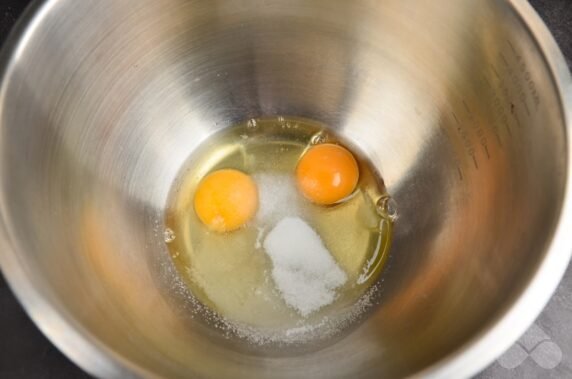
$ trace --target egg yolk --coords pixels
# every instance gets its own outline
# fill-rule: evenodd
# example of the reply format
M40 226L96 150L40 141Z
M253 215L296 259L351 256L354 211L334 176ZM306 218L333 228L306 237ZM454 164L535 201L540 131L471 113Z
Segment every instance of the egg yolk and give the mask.
M343 199L351 194L354 190L357 184L359 176L359 170L358 165L353 155L346 149L338 145L332 144L320 144L310 148L301 158L296 169L297 183L299 188L306 198L315 203L324 205L333 204Z
M251 219L254 215L258 206L258 191L255 183L249 175L234 169L222 169L213 172L204 177L198 186L194 199L194 205L195 211L199 219L211 230L218 232L226 232L238 229Z

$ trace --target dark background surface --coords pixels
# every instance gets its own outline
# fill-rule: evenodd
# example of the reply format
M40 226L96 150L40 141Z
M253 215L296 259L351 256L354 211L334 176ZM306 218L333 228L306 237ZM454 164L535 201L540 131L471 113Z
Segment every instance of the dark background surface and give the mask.
M54 347L40 332L26 315L0 274L0 379L23 378L89 378ZM506 369L496 361L477 377L482 379L527 378L572 378L572 268L569 268L562 283L535 325L543 330L562 352L561 362L555 368L547 369L539 366L531 359L526 360L518 368ZM572 0L530 0L530 2L550 28L567 59L568 63L572 68ZM0 45L2 44L16 21L30 0L0 0Z

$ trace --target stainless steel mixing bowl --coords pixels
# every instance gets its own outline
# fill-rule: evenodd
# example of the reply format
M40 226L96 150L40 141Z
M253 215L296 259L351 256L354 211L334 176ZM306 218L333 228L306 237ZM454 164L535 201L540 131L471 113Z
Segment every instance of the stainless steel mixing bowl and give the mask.
M563 58L544 25L524 0L361 0L357 1L255 0L228 1L196 0L50 0L36 3L13 34L2 56L0 96L0 263L8 281L35 322L56 345L85 370L99 377L148 377L271 378L302 377L320 378L429 376L456 378L476 373L510 345L536 317L560 279L570 258L572 225L570 174L570 77ZM253 350L239 341L227 340L190 316L184 288L178 284L162 239L162 217L170 187L189 154L211 133L252 117L273 115L301 116L321 121L362 148L379 170L400 207L395 239L377 306L365 321L323 349L281 352Z

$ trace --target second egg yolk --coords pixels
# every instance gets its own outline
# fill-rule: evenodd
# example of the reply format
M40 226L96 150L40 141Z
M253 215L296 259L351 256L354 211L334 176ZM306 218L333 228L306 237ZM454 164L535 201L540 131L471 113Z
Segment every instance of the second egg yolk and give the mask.
M194 205L195 211L200 220L204 224L210 229L217 232L227 232L240 228L254 216L258 206L258 191L255 183L250 176L237 170L231 169L222 169L209 174L199 183L194 199Z
M346 149L338 145L332 144L321 144L312 147L304 154L300 160L296 169L296 174L298 186L306 198L315 203L325 205L333 204L349 196L354 190L357 184L359 177L359 170L358 165L353 155Z

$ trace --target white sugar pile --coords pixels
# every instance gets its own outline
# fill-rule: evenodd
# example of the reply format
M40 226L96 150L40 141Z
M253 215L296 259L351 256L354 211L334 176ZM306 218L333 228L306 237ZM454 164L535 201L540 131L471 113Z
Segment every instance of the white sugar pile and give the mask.
M345 272L340 269L331 255L322 242L318 234L303 220L297 217L286 217L275 226L266 237L263 246L273 263L272 277L284 301L304 317L328 304L332 303L336 297L336 289L343 285L347 280Z
M266 225L276 223L282 218L288 216L293 216L299 213L298 205L299 201L299 195L294 180L291 175L272 173L260 173L253 176L257 184L259 195L259 207L256 216L259 224Z

